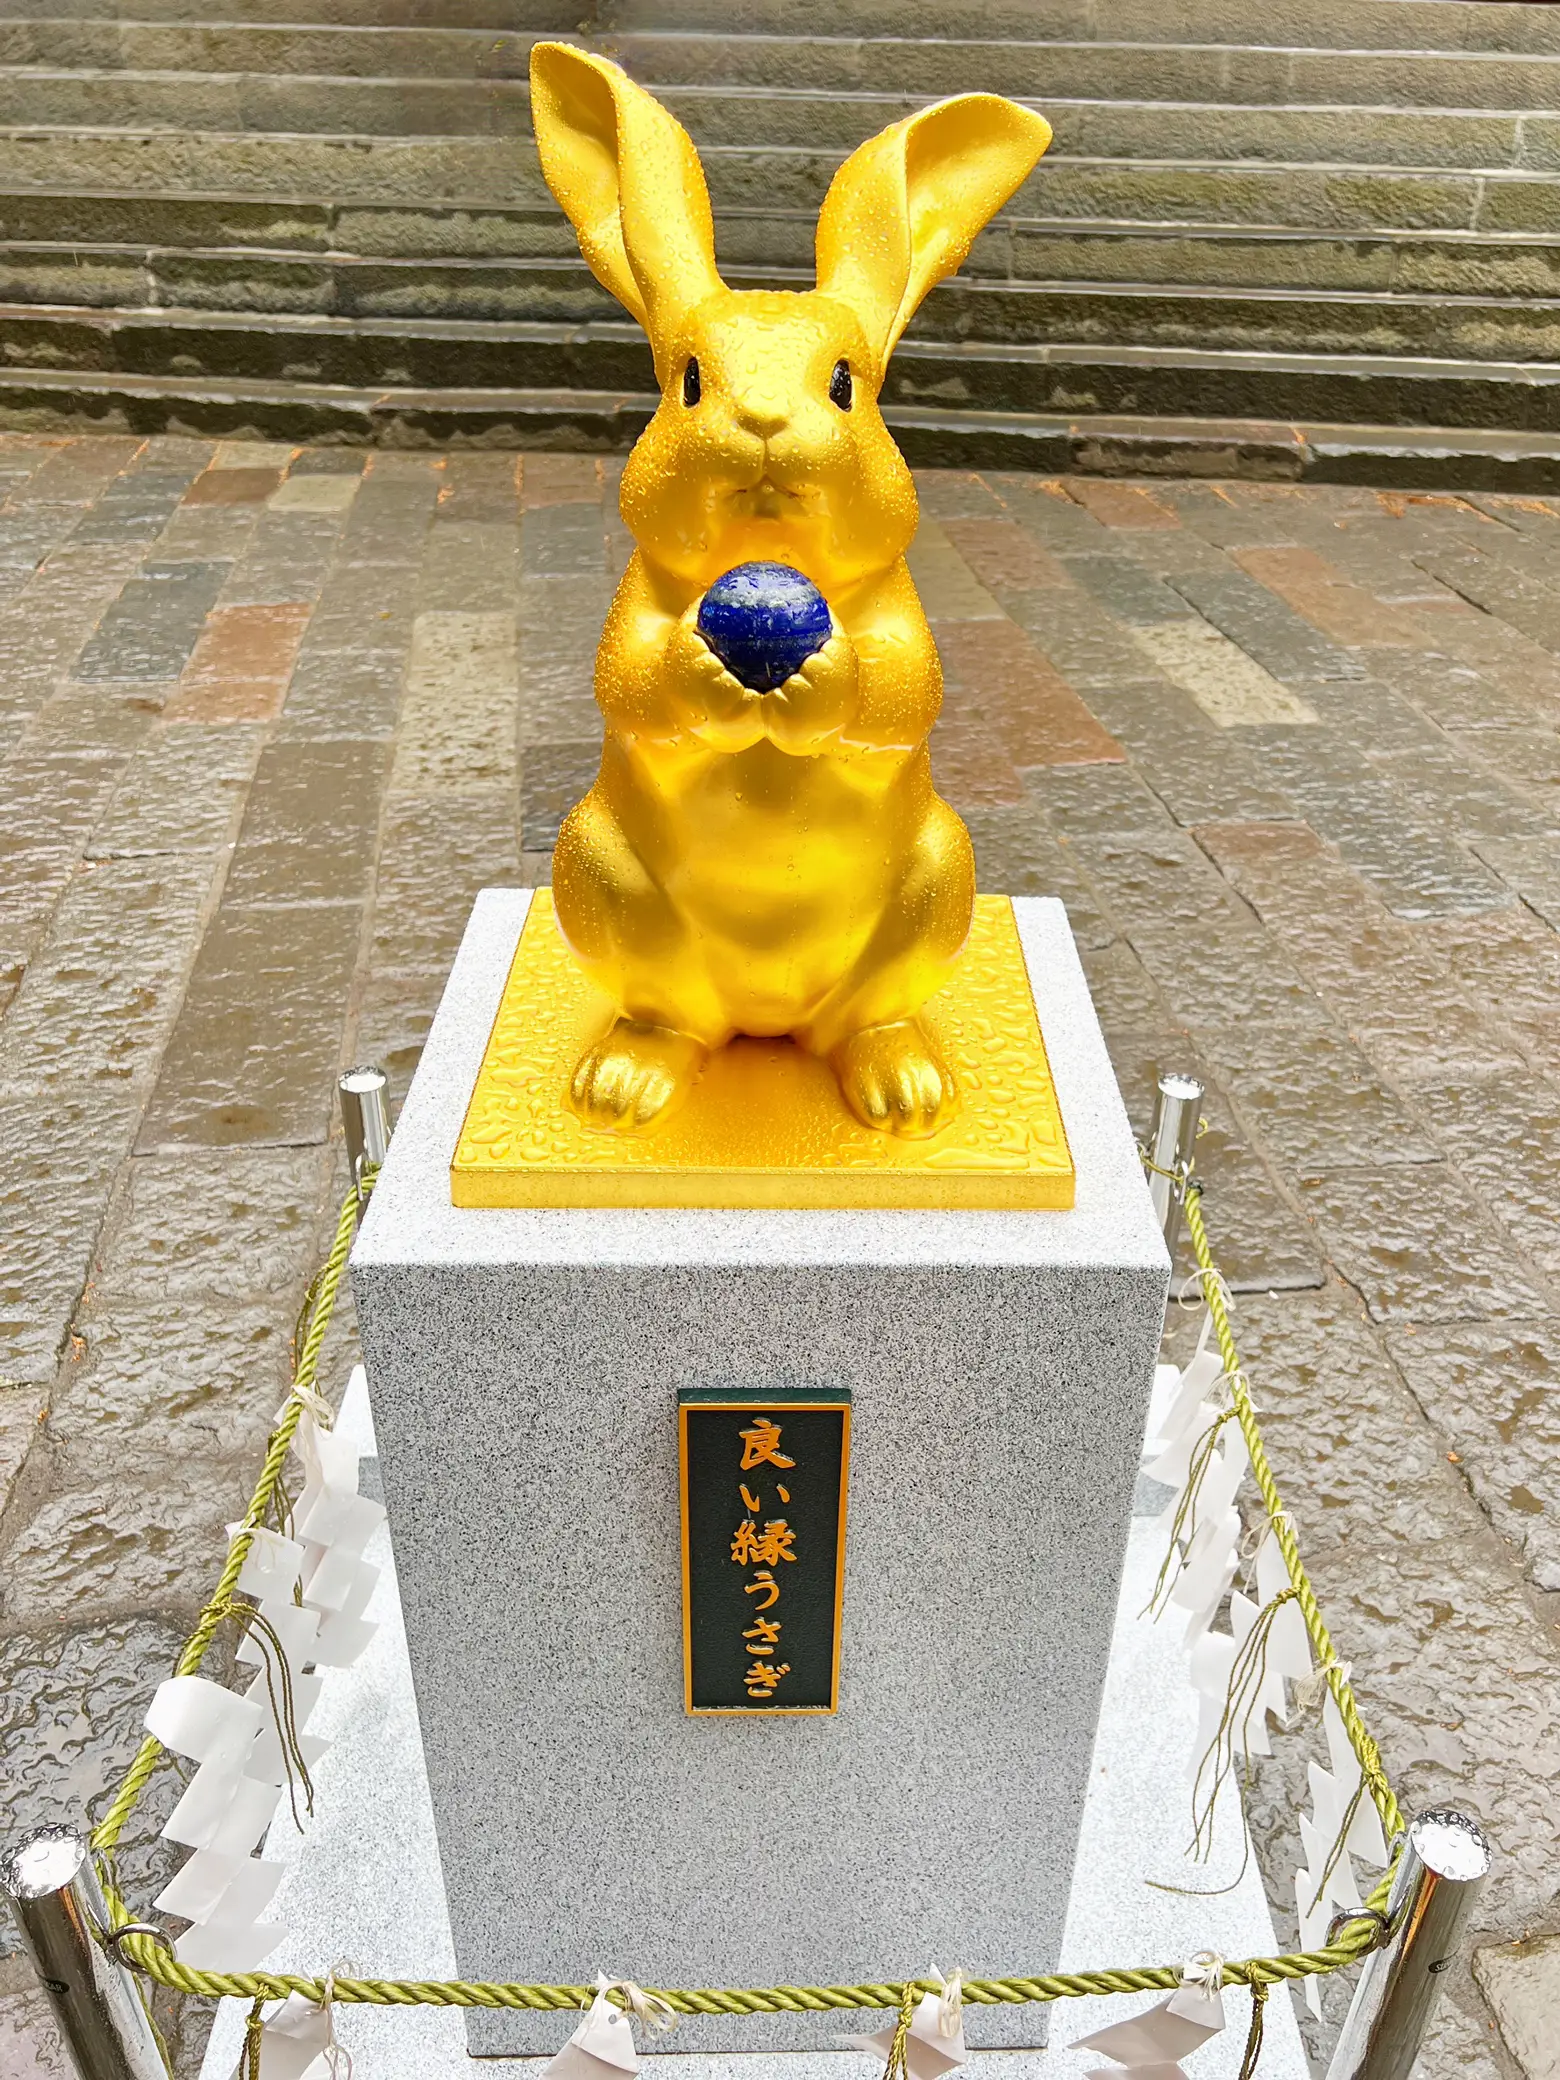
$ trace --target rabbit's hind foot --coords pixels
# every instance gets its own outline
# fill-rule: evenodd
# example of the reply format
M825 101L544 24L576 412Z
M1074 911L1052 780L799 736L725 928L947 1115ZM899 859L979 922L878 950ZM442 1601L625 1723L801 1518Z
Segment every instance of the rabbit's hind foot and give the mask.
M623 1133L639 1131L669 1116L689 1093L708 1059L708 1050L695 1038L667 1027L621 1017L580 1059L571 1081L570 1102L583 1123L594 1130Z
M935 1042L918 1020L912 1018L858 1030L834 1049L831 1058L844 1099L857 1118L872 1129L914 1139L931 1137L952 1119L959 1103L952 1073Z

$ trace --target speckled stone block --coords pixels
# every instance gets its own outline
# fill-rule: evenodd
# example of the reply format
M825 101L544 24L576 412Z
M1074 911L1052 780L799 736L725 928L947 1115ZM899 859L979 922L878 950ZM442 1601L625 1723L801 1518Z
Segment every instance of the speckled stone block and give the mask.
M1168 1266L1061 904L1022 900L1014 906L1079 1175L1076 1208L1056 1214L458 1210L449 1203L448 1164L529 898L493 889L479 898L352 1262L459 1970L469 1978L583 1982L601 1969L651 1985L756 1985L893 1978L956 1965L977 1974L1047 1971L1057 1957L1108 1650ZM835 1717L694 1719L683 1714L675 1394L686 1385L755 1390L846 1385L855 1394L839 1711ZM480 2009L470 2013L470 2047L482 2055L555 2049L556 2020ZM766 2023L765 2049L819 2049L874 2019L826 2014ZM1043 2042L1043 2008L971 2010L972 2044ZM695 2018L646 2048L739 2051L753 2044L740 2019Z

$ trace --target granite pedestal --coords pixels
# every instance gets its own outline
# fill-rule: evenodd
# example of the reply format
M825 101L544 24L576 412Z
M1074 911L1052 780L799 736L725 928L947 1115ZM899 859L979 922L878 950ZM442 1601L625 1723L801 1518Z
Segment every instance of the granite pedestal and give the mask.
M583 1982L601 1969L648 1984L748 1985L911 1976L936 1963L978 1973L1041 1972L1058 1954L1169 1268L1060 903L1015 905L1079 1179L1075 1209L1057 1213L534 1211L453 1208L447 1168L529 898L521 891L480 896L354 1255L353 1275L458 1964L463 1977ZM693 1719L684 1714L675 1402L679 1388L851 1387L854 1407L838 1715ZM471 2011L471 2048L491 2054L555 2048L557 2023L520 2013ZM971 2014L974 2044L1042 2042L1044 2010L1005 2007ZM741 2020L693 2018L659 2046L685 2052L750 2047ZM766 2049L828 2045L850 2018L805 2016L765 2024Z

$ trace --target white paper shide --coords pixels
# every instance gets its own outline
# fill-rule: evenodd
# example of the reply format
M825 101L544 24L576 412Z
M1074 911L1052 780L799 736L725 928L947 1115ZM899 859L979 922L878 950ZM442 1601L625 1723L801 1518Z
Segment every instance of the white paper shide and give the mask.
M329 1744L305 1730L324 1686L316 1670L350 1665L363 1651L376 1628L362 1617L379 1574L361 1555L385 1515L381 1505L360 1495L358 1451L305 1406L292 1443L306 1476L290 1533L229 1526L230 1541L244 1535L248 1542L236 1588L255 1602L258 1612L238 1647L237 1663L256 1672L241 1694L199 1675L174 1676L159 1687L144 1721L148 1732L196 1767L161 1834L195 1852L154 1902L159 1910L191 1922L174 1947L180 1961L200 1970L251 1971L275 1949L287 1929L263 1918L281 1876L281 1866L261 1861L253 1853L282 1806L302 1821L300 1773L318 1762ZM284 2026L267 2023L290 2042L305 2026L296 2014Z

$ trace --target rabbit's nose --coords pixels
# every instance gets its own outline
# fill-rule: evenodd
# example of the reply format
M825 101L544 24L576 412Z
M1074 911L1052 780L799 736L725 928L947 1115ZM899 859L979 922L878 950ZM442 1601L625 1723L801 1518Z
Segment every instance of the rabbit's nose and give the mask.
M783 399L777 393L752 390L740 397L736 404L737 417L744 429L766 440L780 431L788 421L789 411Z

